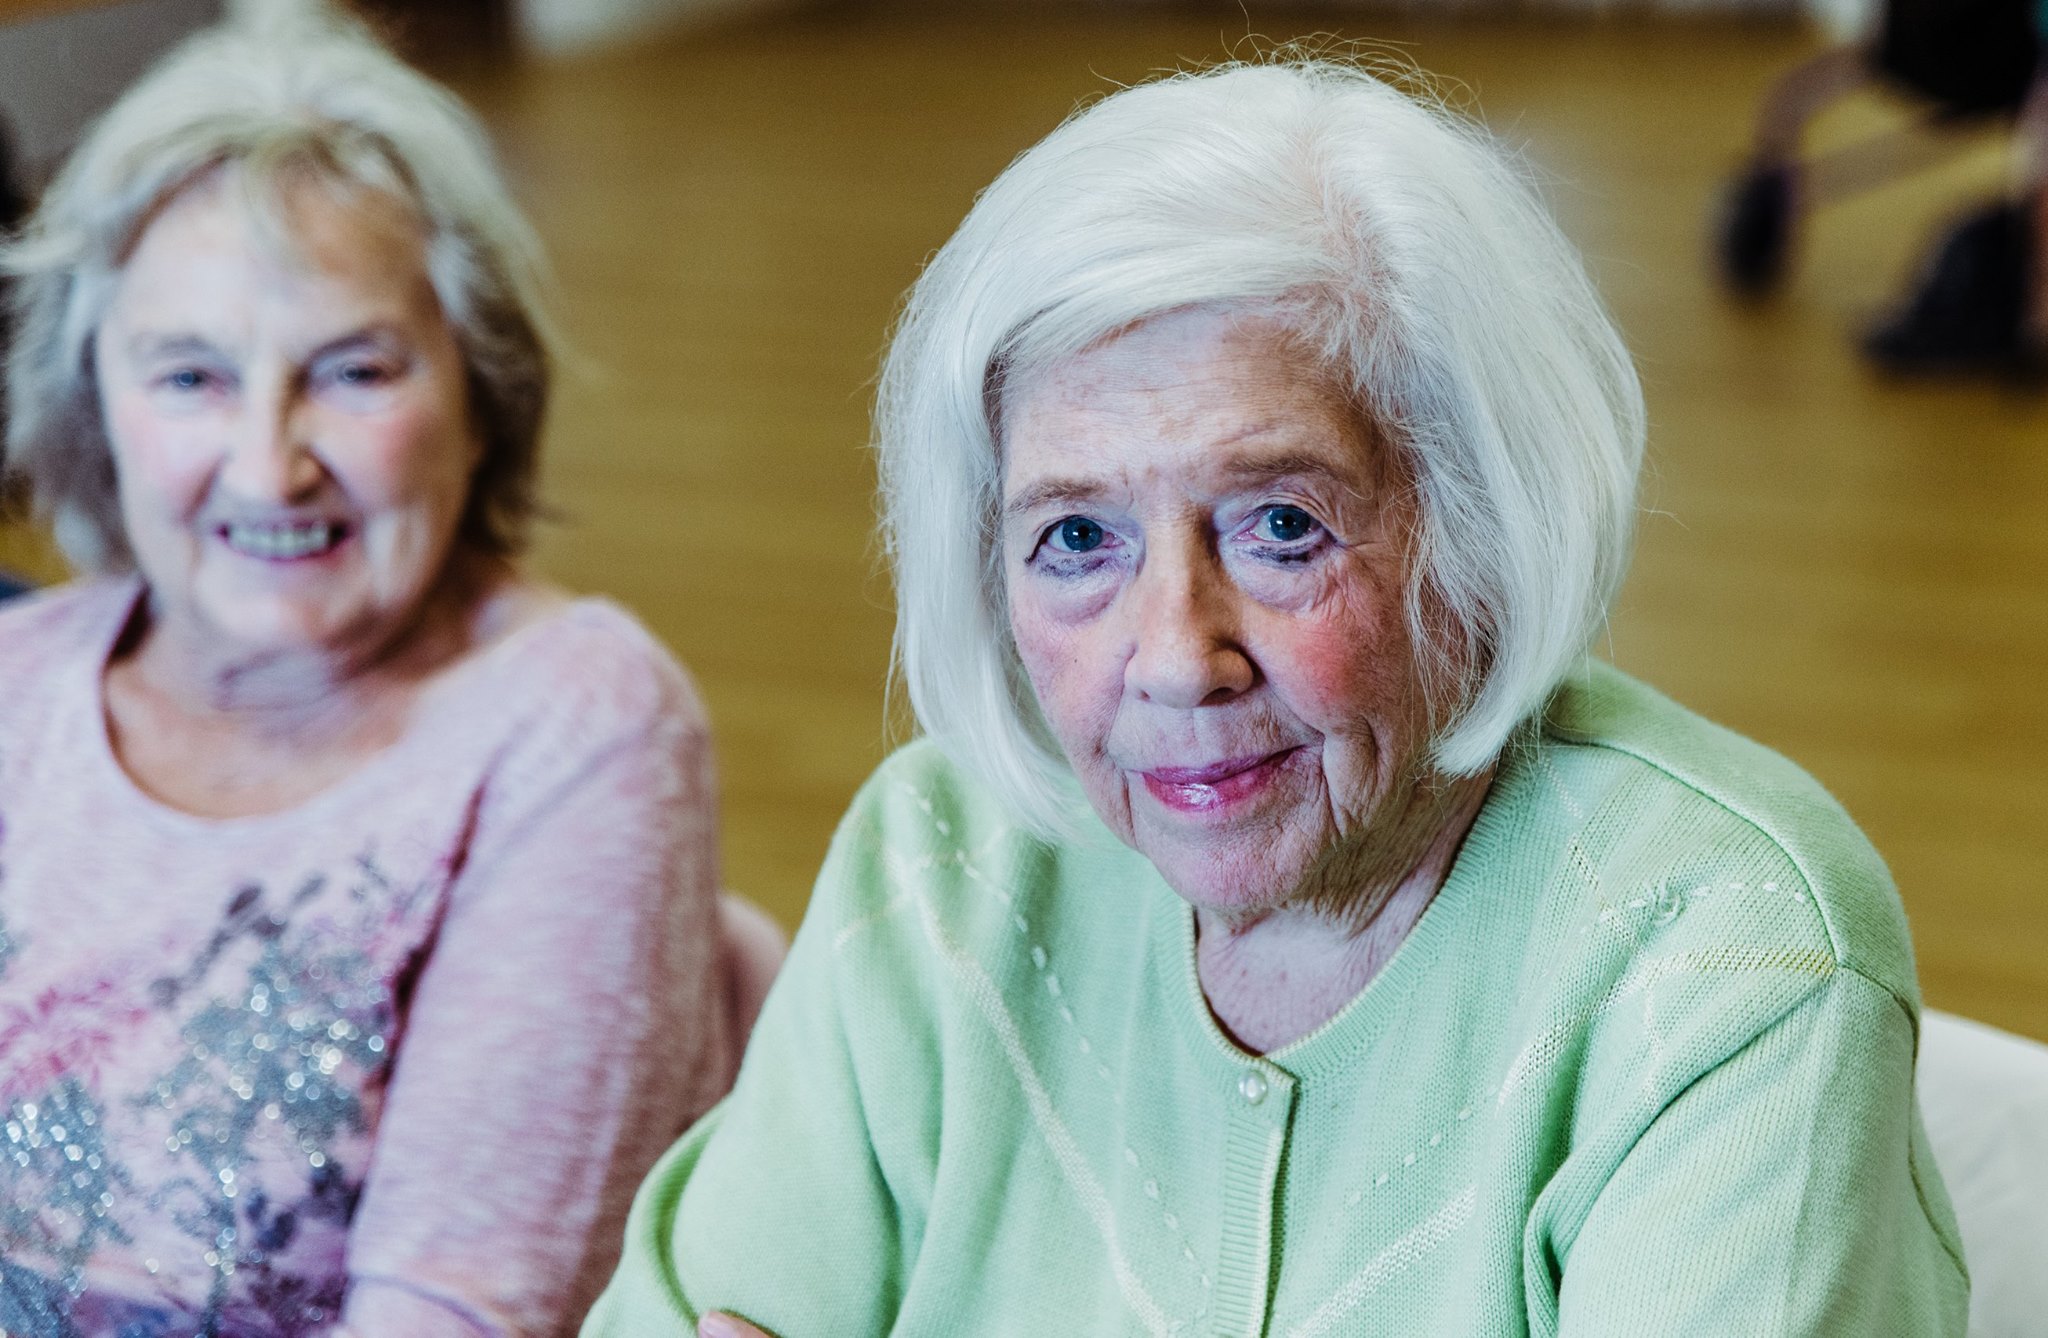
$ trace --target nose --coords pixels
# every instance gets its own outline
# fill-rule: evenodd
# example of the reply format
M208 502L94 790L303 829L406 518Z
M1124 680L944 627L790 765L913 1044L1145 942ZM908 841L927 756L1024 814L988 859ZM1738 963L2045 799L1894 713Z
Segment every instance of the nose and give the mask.
M1192 539L1171 552L1152 547L1124 596L1133 625L1134 644L1125 670L1126 687L1142 699L1175 710L1226 702L1249 690L1257 682L1257 667L1242 643L1237 593L1206 542Z
M306 500L321 487L325 471L313 448L306 412L288 387L268 393L250 395L232 429L232 438L222 464L219 481L224 492L241 501L292 505Z

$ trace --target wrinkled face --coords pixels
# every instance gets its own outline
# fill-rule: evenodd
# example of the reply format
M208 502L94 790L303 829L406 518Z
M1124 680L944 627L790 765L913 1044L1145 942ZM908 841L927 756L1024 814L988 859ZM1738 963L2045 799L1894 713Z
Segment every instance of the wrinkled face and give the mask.
M1430 731L1404 606L1410 524L1396 468L1346 397L1272 322L1197 309L1153 318L1007 390L1004 400L1003 557L1012 633L1040 704L1096 812L1193 904L1238 919L1302 898L1334 897L1373 872L1374 852L1413 810Z
M194 186L170 203L147 228L122 271L93 348L103 416L113 451L125 529L160 624L253 651L373 650L407 628L446 567L481 450L467 410L465 364L426 274L421 231L396 201L302 185L284 203L293 254L282 254L233 194L217 181Z

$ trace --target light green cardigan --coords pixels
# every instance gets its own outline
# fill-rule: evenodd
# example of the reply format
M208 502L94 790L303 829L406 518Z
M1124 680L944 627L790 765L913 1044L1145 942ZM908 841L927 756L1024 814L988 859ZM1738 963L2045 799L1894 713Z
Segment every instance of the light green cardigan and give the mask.
M1597 668L1560 692L1543 726L1512 749L1445 885L1403 948L1356 1001L1314 1034L1261 1058L1231 1045L1207 1014L1195 972L1191 913L1144 860L1107 836L1051 848L1017 831L983 791L926 743L899 752L866 786L835 839L804 926L755 1034L736 1092L667 1154L635 1203L621 1267L583 1333L627 1338L682 1333L702 1309L729 1308L787 1338L880 1334L1961 1335L1968 1288L1956 1230L1912 1101L1917 995L1903 913L1881 862L1837 804L1787 761L1698 719L1612 669Z

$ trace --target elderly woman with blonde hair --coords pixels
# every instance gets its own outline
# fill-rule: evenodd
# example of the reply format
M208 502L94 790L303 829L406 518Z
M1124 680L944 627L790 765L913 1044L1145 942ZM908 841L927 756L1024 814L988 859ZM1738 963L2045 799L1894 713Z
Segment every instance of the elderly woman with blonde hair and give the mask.
M691 685L644 629L609 603L564 597L521 572L550 364L535 245L466 110L349 25L277 8L261 24L202 33L143 80L94 127L1 260L17 281L7 456L84 578L0 610L0 1333L19 1335L545 1335L573 1329L612 1264L632 1191L660 1150L728 1085L733 1051L717 922L714 808L706 725Z
M1584 272L1541 205L1482 133L1341 63L1285 62L1169 78L1104 98L1019 158L987 191L914 288L885 367L877 430L902 669L926 736L884 764L844 822L731 1096L669 1153L637 1200L622 1265L585 1334L746 1333L739 1316L788 1338L865 1334L1958 1334L1967 1290L1953 1221L1915 1113L1912 1071L1919 1007L1903 915L1883 865L1838 806L1793 766L1585 657L1625 569L1644 428L1636 376Z

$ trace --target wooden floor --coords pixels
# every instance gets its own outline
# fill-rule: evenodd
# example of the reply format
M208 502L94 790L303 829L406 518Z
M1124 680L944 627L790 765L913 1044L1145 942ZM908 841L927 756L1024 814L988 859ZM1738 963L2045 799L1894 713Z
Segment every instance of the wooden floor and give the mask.
M1811 40L1780 26L1375 25L1345 29L1436 72L1539 167L1635 347L1649 391L1653 463L1639 553L1608 653L1693 707L1769 744L1821 776L1890 858L1910 910L1932 1003L2048 1039L2048 697L2035 677L2048 652L2048 402L1979 387L1901 387L1877 382L1853 359L1847 336L1888 298L1936 220L1997 182L1997 145L1820 216L1792 291L1768 310L1738 310L1715 293L1703 269L1702 222L1717 182L1739 153L1758 94ZM572 333L589 365L564 385L550 443L549 485L564 514L538 552L544 571L576 587L609 592L639 612L693 668L712 707L723 761L728 880L794 922L837 815L883 751L890 594L875 562L865 421L871 378L897 296L992 175L1083 98L1164 67L1222 57L1246 36L1245 18L916 19L869 12L742 27L628 55L462 78L488 116L558 263ZM1254 5L1257 32L1280 39L1330 26ZM54 570L17 535L0 535L0 559ZM1892 114L1868 107L1834 128L1849 135Z

